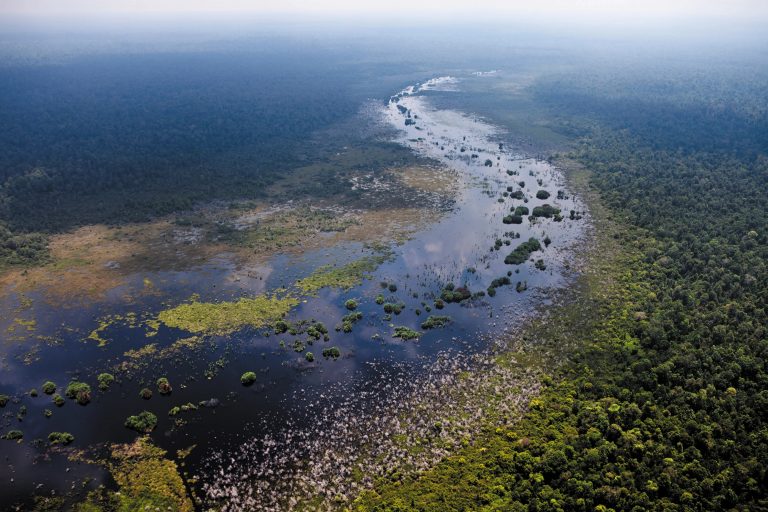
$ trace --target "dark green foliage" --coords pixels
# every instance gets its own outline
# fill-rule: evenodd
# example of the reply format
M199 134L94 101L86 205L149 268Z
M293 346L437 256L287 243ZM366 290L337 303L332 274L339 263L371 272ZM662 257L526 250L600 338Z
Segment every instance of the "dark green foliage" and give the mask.
M536 194L537 199L539 199L544 200L549 198L550 197L550 193L548 191L544 190L538 190Z
M431 315L421 324L421 328L426 330L436 328L442 327L446 325L451 322L451 317L447 316Z
M441 292L440 299L446 303L457 303L471 298L472 295L470 291L467 287L454 287L453 283L448 283ZM438 309L442 309L439 306Z
M520 200L524 199L524 192L521 190L517 190L515 191L510 191L509 197L513 199L517 199Z
M332 347L324 348L322 352L323 357L336 359L340 357L341 353L338 347L334 346Z
M243 374L240 379L242 385L249 386L253 384L257 379L257 374L251 371L248 371Z
M515 214L511 214L504 217L502 220L504 224L522 224L523 220L523 217L519 215Z
M48 439L51 445L55 445L59 444L63 445L67 445L74 441L75 437L71 434L66 432L52 432L48 435Z
M517 206L514 210L514 215L519 216L523 216L528 215L530 211L528 207L526 206Z
M62 407L65 403L65 399L59 394L53 394L52 399L53 403L58 407Z
M19 430L10 430L5 434L1 436L0 437L0 438L8 440L19 440L23 439L23 432Z
M518 265L523 263L528 260L528 259L532 253L541 250L541 245L538 239L531 237L528 241L524 242L514 249L504 260L506 264L511 264Z
M341 330L346 333L351 332L354 324L363 318L363 313L358 311L354 311L342 317Z
M6 406L10 399L11 398L7 395L0 395L0 407L4 407Z
M139 394L139 396L143 399L147 400L151 399L153 394L151 390L148 388L142 388L142 389Z
M114 382L115 378L112 374L106 373L102 373L98 375L97 380L99 384L99 390L105 390L109 389L110 385Z
M306 352L305 356L305 360L308 362L313 362L315 358L313 353L311 352Z
M538 217L551 218L560 214L560 209L554 207L548 204L543 205L534 207L532 211L532 217Z
M124 426L141 434L148 433L155 429L157 423L157 419L156 415L148 411L143 411L137 415L128 417Z
M358 304L356 300L352 299L348 299L345 303L345 308L349 310L355 310L358 306Z
M172 393L172 388L170 384L168 379L164 377L160 377L156 383L157 387L160 394L165 395Z
M421 333L419 332L404 326L396 326L392 337L403 339L401 340L412 340L420 338Z
M79 405L87 405L91 400L91 389L89 385L85 383L77 381L71 381L65 389L65 394L68 398L76 400Z
M51 395L56 391L56 384L50 381L46 381L41 387L42 391L46 394Z

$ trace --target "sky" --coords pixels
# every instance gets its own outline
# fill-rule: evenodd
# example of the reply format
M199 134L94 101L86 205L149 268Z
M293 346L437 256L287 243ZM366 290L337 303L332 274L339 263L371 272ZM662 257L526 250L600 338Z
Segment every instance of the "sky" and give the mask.
M768 13L768 1L764 0L354 0L119 0L0 0L0 13L33 16L104 14L133 14L210 12L231 13L333 16L387 16L397 12L407 12L414 15L463 14L538 17L550 16L583 18L597 16L607 18L710 17L765 17Z

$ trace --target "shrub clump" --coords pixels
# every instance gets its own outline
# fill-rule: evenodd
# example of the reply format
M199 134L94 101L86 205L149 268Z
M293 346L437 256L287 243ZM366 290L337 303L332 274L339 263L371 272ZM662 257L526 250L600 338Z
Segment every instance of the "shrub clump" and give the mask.
M305 356L305 360L310 363L314 361L315 358L313 353L311 352L306 352Z
M511 264L518 265L524 263L530 256L533 252L541 250L541 245L538 239L531 237L528 241L524 242L513 250L504 260L506 264Z
M435 328L439 328L444 326L451 322L451 317L447 316L431 315L421 324L421 328L426 330Z
M140 391L139 396L143 399L147 400L151 399L153 394L151 390L150 389L145 387Z
M358 305L357 301L353 299L350 299L345 302L345 308L351 311L357 309Z
M51 445L55 445L59 444L63 445L67 445L74 441L74 436L67 432L52 432L48 435L48 439Z
M505 216L501 221L505 224L522 224L524 218L520 215L514 214L513 214Z
M354 324L358 321L363 318L363 314L359 311L355 311L346 315L342 318L341 330L346 333L351 332Z
M110 385L115 381L115 377L111 374L107 373L102 373L98 375L97 380L99 384L99 390L105 390L109 389Z
M163 395L169 395L172 391L172 387L169 382L167 378L162 377L157 380L156 384L158 389L158 392Z
M2 394L1 396L0 394L0 407L5 407L9 401L10 399L11 398L7 395Z
M87 405L91 400L91 389L89 385L85 383L77 381L71 381L65 389L65 394L68 398L76 400L79 405Z
M403 340L409 340L418 339L422 333L409 328L404 326L396 326L393 335L394 338L399 338Z
M341 353L338 347L335 346L323 349L322 353L323 357L336 359L340 357Z
M243 374L240 379L241 383L246 386L252 385L256 380L257 379L257 375L252 371L248 371Z
M57 388L55 383L51 381L46 381L41 387L41 389L44 393L48 395L52 395L56 390Z
M544 200L549 198L550 197L550 193L548 191L544 190L538 190L536 194L536 197L539 199Z
M551 218L554 216L559 216L561 210L548 204L543 205L534 207L532 213L533 217L538 217Z
M529 214L530 212L529 208L526 206L517 206L514 211L514 215L520 216L524 216Z
M62 407L65 403L65 401L63 397L59 394L54 394L52 398L53 403L58 407Z
M471 298L472 294L468 288L464 286L456 288L452 283L448 283L441 292L440 299L447 303L458 303Z
M10 430L5 434L1 436L0 437L0 438L8 440L21 440L23 437L23 432L19 430Z
M125 422L125 427L142 434L149 433L154 430L157 424L157 419L156 415L148 411L144 411L134 416L129 416Z

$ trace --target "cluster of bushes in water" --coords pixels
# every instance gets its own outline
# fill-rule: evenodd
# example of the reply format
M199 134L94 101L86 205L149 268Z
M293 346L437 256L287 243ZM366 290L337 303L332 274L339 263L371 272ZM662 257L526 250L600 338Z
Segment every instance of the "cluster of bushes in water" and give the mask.
M451 322L451 316L431 315L421 324L421 328L427 330L442 327L446 325Z
M472 297L471 291L465 286L457 287L452 283L447 283L440 293L440 299L446 303L459 303ZM440 309L436 302L436 307Z
M341 330L346 333L351 332L354 324L363 318L362 312L358 311L353 311L348 314L342 317L341 325L336 330Z
M528 241L524 242L514 249L504 260L506 264L518 265L524 263L530 256L534 252L541 250L541 245L538 239L531 237Z
M405 326L397 326L394 330L393 337L402 339L403 340L411 340L420 338L421 333Z
M142 434L148 433L155 429L157 423L157 419L156 415L148 411L143 411L137 415L128 417L125 422L125 426L130 429Z

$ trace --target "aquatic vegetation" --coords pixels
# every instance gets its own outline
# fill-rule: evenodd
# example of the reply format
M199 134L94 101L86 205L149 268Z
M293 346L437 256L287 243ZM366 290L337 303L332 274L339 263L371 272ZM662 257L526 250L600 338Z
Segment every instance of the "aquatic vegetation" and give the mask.
M388 251L386 254L365 257L347 264L340 267L335 267L331 265L326 265L319 268L306 278L299 280L296 284L301 291L308 294L313 294L325 287L339 288L344 290L348 290L362 283L364 279L368 278L371 272L375 271L380 265L392 256Z
M345 308L349 310L355 310L358 306L358 304L356 300L352 299L348 299L345 303Z
M324 348L322 352L323 357L336 359L340 357L341 353L339 348L335 346L332 347Z
M446 303L458 303L471 298L472 294L466 286L458 287L458 288L452 283L448 283L441 292L440 299Z
M443 327L451 322L451 317L449 316L431 315L421 324L421 328L426 330L430 329Z
M176 463L165 458L166 451L154 446L148 437L139 437L134 443L111 445L111 457L106 464L119 490L113 491L102 488L88 494L86 500L75 507L76 512L125 511L155 511L194 512L194 507L188 495Z
M51 395L56 392L57 387L56 384L50 381L47 381L40 387L44 394Z
M9 401L10 399L11 398L7 395L3 395L5 394L1 395L0 396L0 407L5 407Z
M160 312L157 319L168 327L180 329L194 333L224 335L233 333L245 327L259 328L278 322L294 307L299 303L298 299L288 296L283 297L262 295L254 298L242 298L233 302L226 302L208 303L195 301Z
M441 299L437 299L434 301L434 305L436 309L441 310L445 307L445 302Z
M326 341L330 340L328 328L321 322L316 322L307 327L306 334L311 338L316 341L322 338Z
M62 407L65 403L65 399L59 394L54 394L52 398L53 403L58 407Z
M560 214L560 209L554 207L548 204L543 205L534 207L532 213L532 217L538 217L551 218Z
M63 445L67 445L73 442L75 439L73 435L67 432L52 432L48 435L48 439L51 445L55 445L59 444Z
M514 210L514 215L519 216L524 216L529 214L529 208L526 206L517 206Z
M375 299L375 303L378 305L380 305L384 304L385 300L384 296L380 294L378 294Z
M394 330L393 337L395 338L399 338L403 340L409 340L418 339L422 333L409 328L404 326L396 326Z
M256 373L252 371L248 371L243 374L240 378L241 384L247 386L251 385L256 382L257 378L257 377Z
M505 224L522 224L523 220L523 217L519 215L515 214L511 214L504 217L503 216L502 222Z
M91 400L91 389L89 385L85 383L77 381L71 381L67 386L65 390L65 394L68 398L76 400L79 405L87 405Z
M128 417L125 422L125 427L135 431L141 434L148 433L155 429L157 423L157 419L156 415L148 411L143 411L137 415Z
M391 293L395 293L398 289L397 285L395 283L391 283L388 285L388 289Z
M19 430L11 430L4 434L5 435L0 436L1 439L10 440L19 440L23 439L23 432Z
M363 318L363 313L359 311L355 311L342 317L341 330L346 333L351 332L354 324L355 323Z
M514 249L504 260L506 264L518 265L523 263L528 260L528 259L532 253L541 250L541 245L537 238L531 237L528 241L524 242Z
M111 374L107 373L102 373L97 376L97 380L99 384L99 389L103 391L109 389L110 385L115 381L115 377Z
M139 393L139 396L143 399L148 400L152 398L153 393L150 389L145 387L145 388L141 389Z
M315 358L313 353L311 352L306 352L305 356L305 360L308 362L313 362Z
M38 396L38 392L37 389L34 388L29 391L29 396L33 398Z
M159 393L163 395L167 395L172 392L172 388L170 384L168 378L162 377L157 380L156 384Z
M544 200L549 198L550 197L550 193L548 191L544 190L538 190L536 194L537 199L539 199Z
M516 191L510 191L510 198L520 200L524 199L524 193L521 189Z

